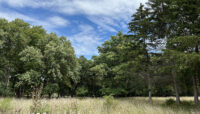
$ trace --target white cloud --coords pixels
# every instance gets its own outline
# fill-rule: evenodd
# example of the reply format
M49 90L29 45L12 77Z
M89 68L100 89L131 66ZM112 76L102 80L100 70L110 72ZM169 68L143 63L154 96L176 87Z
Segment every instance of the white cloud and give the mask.
M89 19L89 20L94 23L98 25L99 29L103 29L108 31L111 32L116 32L118 31L114 28L119 27L119 23L118 25L116 21L115 23L115 20L108 17L93 16L91 16L87 18Z
M36 17L27 16L23 14L10 10L2 9L0 7L0 18L4 18L8 20L9 21L11 21L17 18L25 20L27 22L31 23L33 25L42 25L46 30L47 28L48 32L55 32L56 30L56 28L63 27L67 26L69 23L67 20L57 16L50 17L46 17L48 18L41 20L43 19L34 18Z
M90 56L95 54L96 56L98 53L98 52L96 48L102 44L102 38L99 37L96 33L93 27L89 25L79 25L79 29L81 32L79 33L68 37L69 40L71 41L77 55L87 55L85 56L89 55Z
M50 20L48 21L57 26L67 26L69 23L67 20L58 16L54 16L52 17L51 17L47 20Z
M56 11L68 14L77 14L96 15L105 15L109 16L119 14L128 13L132 13L133 9L134 9L139 6L140 3L144 3L148 0L0 0L0 2L4 2L13 7L23 7L42 8L48 8L46 9L52 8L53 11Z
M18 7L18 8L22 7L20 8L25 7L29 7L36 8L48 6L54 5L52 4L53 2L53 0L0 0L0 3L5 3L11 6L12 7Z
M13 7L18 7L22 8L25 7L38 8L42 8L53 11L54 12L58 12L62 14L69 15L85 14L92 22L96 24L101 28L107 30L111 32L116 32L116 31L113 26L122 21L129 21L132 14L139 5L141 3L145 4L144 3L148 0L0 0L0 2L6 3L7 4Z
M13 11L14 12L10 11L4 11L6 10L2 11L4 10L0 10L0 17L3 18L8 19L6 20L11 21L17 18L23 19L29 21L33 21L35 20L31 18L22 14L18 13Z

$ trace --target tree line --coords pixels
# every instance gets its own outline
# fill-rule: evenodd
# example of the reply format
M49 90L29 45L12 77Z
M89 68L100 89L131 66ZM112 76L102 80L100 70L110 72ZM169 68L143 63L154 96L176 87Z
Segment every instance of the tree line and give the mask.
M152 102L152 96L176 96L176 103L180 103L180 96L194 96L194 102L197 106L198 101L200 70L200 0L149 0L144 6L142 3L132 16L132 20L128 24L129 28L129 32L124 35L121 31L98 47L99 55L87 60L84 56L76 57L74 50L69 40L62 36L60 37L53 33L48 34L41 26L33 26L19 19L9 22L4 19L0 19L0 96L16 96L18 97L41 95L43 96L48 95L50 98L55 92L59 97L70 96L79 96L100 97L106 95L111 95L119 97L142 96L149 96L149 102Z

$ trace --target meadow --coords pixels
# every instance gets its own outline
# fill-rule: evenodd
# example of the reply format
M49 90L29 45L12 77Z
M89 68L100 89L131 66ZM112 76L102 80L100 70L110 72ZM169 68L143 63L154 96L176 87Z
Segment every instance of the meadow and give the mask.
M46 99L42 99L41 102L40 113L48 114L46 113L55 114L196 114L200 113L200 111L198 107L188 107L188 108L184 106L183 107L179 106L178 107L174 106L166 106L164 105L166 100L171 98L172 99L176 99L173 97L153 97L153 103L151 104L148 103L148 98L146 97L138 97L122 98L118 98L112 99L114 98L105 97L107 98L72 98ZM0 110L2 114L30 114L31 112L32 100L30 99L23 99L9 98L9 102L7 98L0 98ZM193 98L191 97L181 97L181 100L185 102L189 102L193 100ZM6 109L6 111L2 112L2 108Z

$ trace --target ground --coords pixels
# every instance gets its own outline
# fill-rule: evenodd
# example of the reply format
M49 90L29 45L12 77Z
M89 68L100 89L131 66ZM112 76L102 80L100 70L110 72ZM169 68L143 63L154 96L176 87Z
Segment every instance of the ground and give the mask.
M40 112L49 112L52 114L184 114L191 113L193 114L200 113L200 110L197 108L173 108L169 106L165 106L163 105L166 100L172 98L174 99L174 97L154 97L153 100L153 104L149 104L148 102L148 98L146 97L133 97L129 98L115 98L114 100L111 98L70 98L48 99L42 99L41 101ZM10 98L12 99L10 102L10 106L7 106L7 110L6 113L17 114L16 111L20 112L20 114L26 114L30 113L31 108L32 104L32 100L30 99L22 99ZM191 97L181 97L182 102L183 101L191 101L194 99ZM2 102L5 98L0 98L0 101ZM1 107L4 105L1 103L0 110L1 112Z

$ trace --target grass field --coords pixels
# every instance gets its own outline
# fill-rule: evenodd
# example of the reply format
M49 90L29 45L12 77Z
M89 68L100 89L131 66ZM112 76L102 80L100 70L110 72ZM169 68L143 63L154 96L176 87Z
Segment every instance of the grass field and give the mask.
M42 112L48 112L52 114L188 114L193 113L191 114L196 114L200 113L200 110L197 108L173 108L165 106L163 106L163 104L166 100L167 99L171 98L175 99L172 97L154 97L153 100L153 104L149 104L147 101L148 98L144 97L132 97L130 98L118 98L112 99L98 98L70 98L50 99L42 99L41 102L41 108ZM19 112L18 114L29 114L30 112L30 108L32 104L32 100L30 99L18 99L12 98L11 102L11 106L7 107L8 112L3 112L6 114L17 114L17 110ZM191 101L194 99L191 97L182 97L181 100L184 101ZM0 98L0 102L4 100L4 98Z

